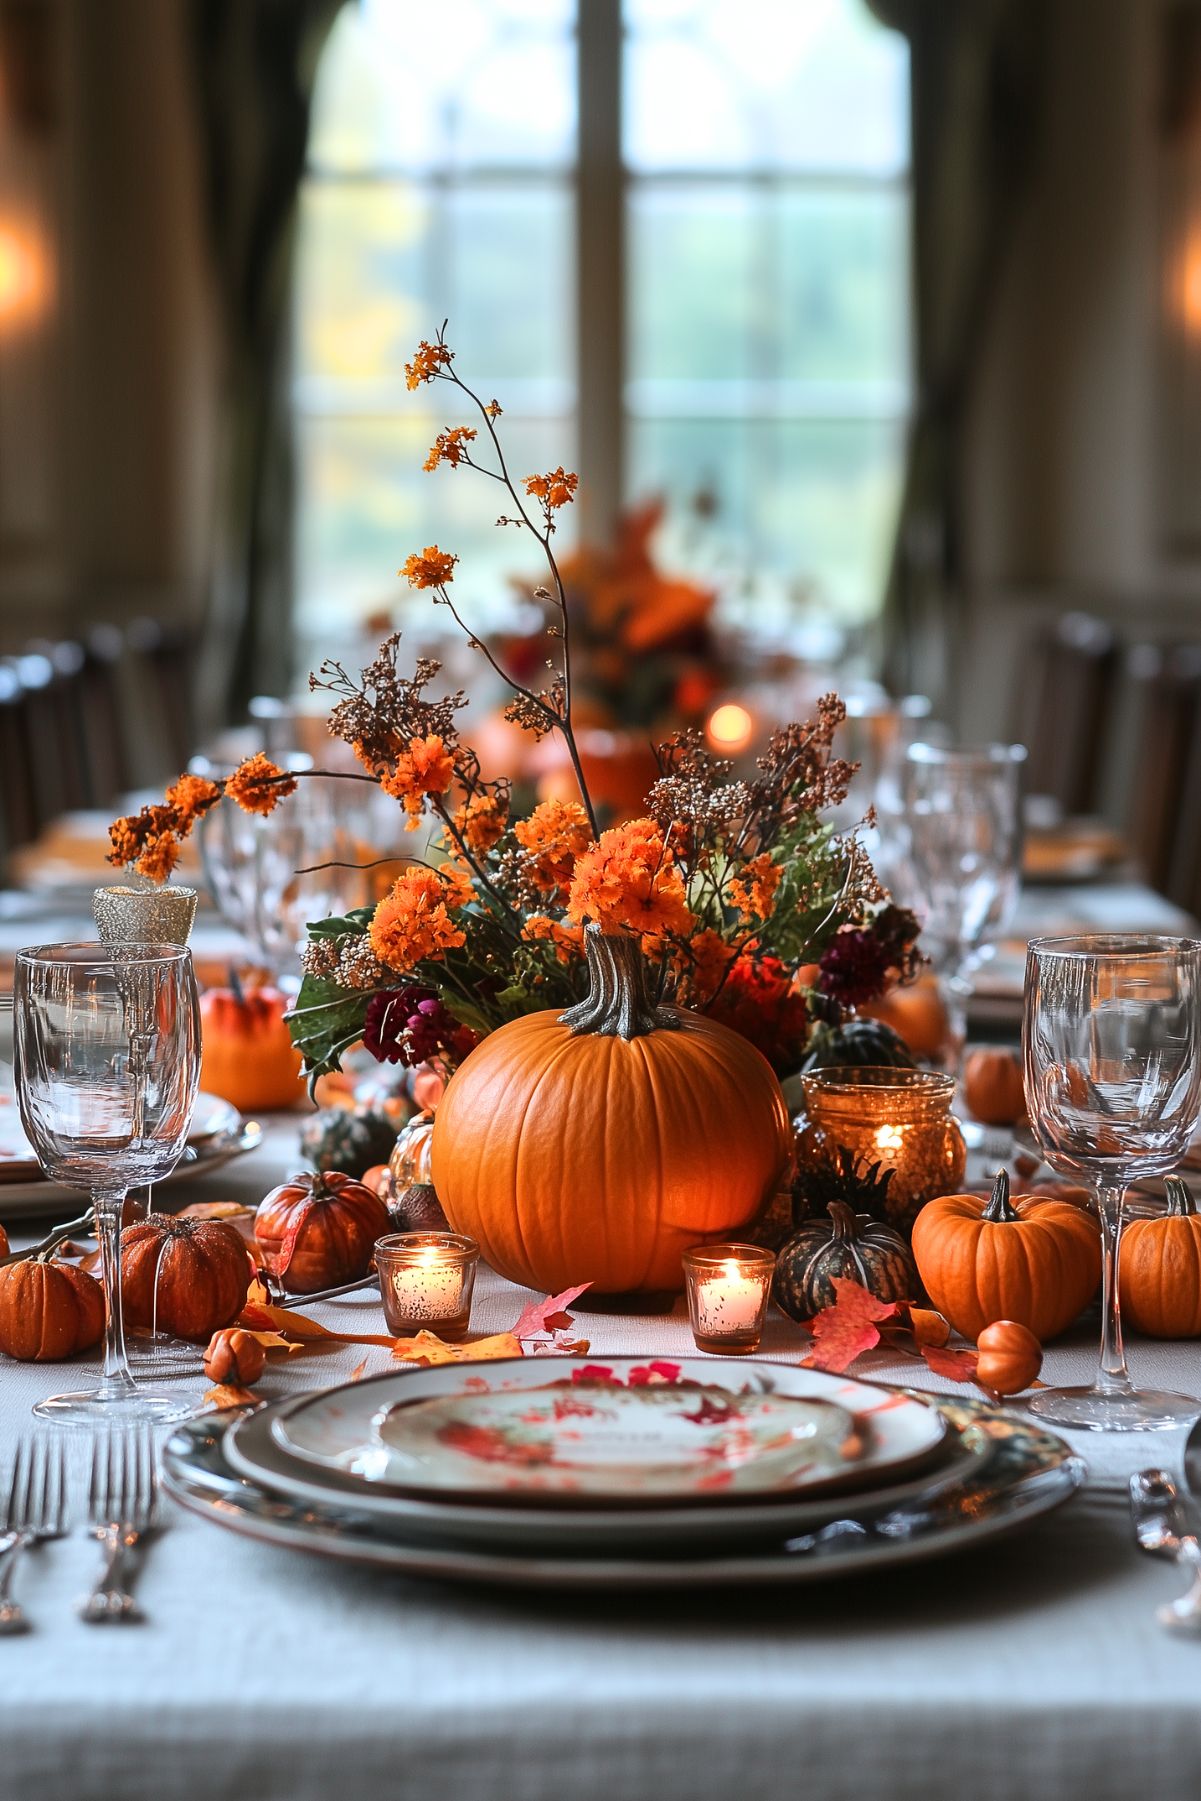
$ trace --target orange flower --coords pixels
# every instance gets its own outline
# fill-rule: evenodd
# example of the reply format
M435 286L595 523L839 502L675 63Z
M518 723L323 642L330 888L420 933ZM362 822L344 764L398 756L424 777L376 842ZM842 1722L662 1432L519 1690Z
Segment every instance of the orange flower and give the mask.
M713 929L705 928L690 938L687 955L681 955L678 965L682 973L686 973L693 1002L704 1002L711 998L718 988L737 953Z
M466 933L451 920L450 912L465 904L472 894L470 881L457 868L447 873L416 865L402 873L384 899L376 907L369 930L370 941L378 960L402 974L423 960L440 956L445 950L464 945Z
M135 862L141 850L144 840L137 828L137 816L122 816L110 824L109 833L111 848L106 861L118 867L124 867Z
M727 893L730 903L735 906L744 922L755 918L764 919L770 915L775 894L781 878L781 870L772 860L768 853L762 853L746 863L739 875L730 880L727 887Z
M528 854L526 872L537 887L547 892L567 886L575 861L592 843L591 829L585 809L580 802L549 799L538 804L528 818L514 823L514 835Z
M416 829L420 822L425 795L444 794L450 787L454 778L453 760L440 735L431 733L426 738L411 738L407 752L399 754L393 769L380 777L380 784L384 791L402 802L408 815L407 830Z
M445 586L453 580L453 567L459 559L456 555L442 552L436 545L426 547L422 554L413 553L406 560L399 573L407 579L412 587L419 589Z
M549 941L554 945L558 962L567 965L584 955L583 926L562 924L544 915L530 915L523 924L522 937L530 942Z
M294 792L297 786L296 778L288 775L262 752L258 752L243 762L226 781L225 792L245 812L263 815L269 815L281 799Z
M136 863L137 871L146 878L160 884L168 880L179 859L180 851L179 843L173 832L165 831L148 839Z
M578 485L578 474L567 472L561 464L555 470L539 475L532 475L525 478L525 490L527 494L540 500L548 510L559 508L572 501Z
M455 354L443 343L432 344L422 339L411 363L404 364L408 390L413 391L420 385L434 380L442 370L449 368Z
M688 936L696 922L688 906L683 879L672 854L655 822L644 818L603 832L597 844L576 861L566 913L572 921L594 920L605 930L633 930L640 934Z
M175 783L166 790L165 800L175 813L180 834L187 835L196 820L220 800L221 790L218 785L198 775L187 773L181 775Z
M479 854L487 853L503 836L507 823L507 805L501 798L485 793L479 793L469 797L453 816L455 830L470 850Z
M430 472L436 469L440 463L445 462L455 469L467 454L466 446L478 436L477 431L473 428L458 426L439 433L424 463L425 471Z

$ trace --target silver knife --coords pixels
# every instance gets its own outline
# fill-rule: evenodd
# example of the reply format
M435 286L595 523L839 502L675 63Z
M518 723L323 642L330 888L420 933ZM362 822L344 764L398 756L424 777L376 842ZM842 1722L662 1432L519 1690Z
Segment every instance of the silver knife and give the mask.
M1160 1606L1155 1613L1159 1623L1168 1629L1182 1634L1201 1635L1201 1544L1190 1528L1184 1504L1176 1484L1165 1470L1152 1468L1137 1472L1130 1477L1130 1492L1133 1523L1137 1543L1143 1550L1172 1559L1191 1574L1191 1589L1176 1601Z

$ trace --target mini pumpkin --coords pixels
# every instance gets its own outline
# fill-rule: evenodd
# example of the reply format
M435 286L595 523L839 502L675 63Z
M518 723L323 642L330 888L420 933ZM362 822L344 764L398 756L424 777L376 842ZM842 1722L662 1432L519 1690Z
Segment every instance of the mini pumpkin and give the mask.
M336 1108L315 1113L302 1127L300 1141L301 1154L320 1172L338 1171L358 1180L373 1166L390 1158L397 1136L396 1123L379 1111Z
M400 1131L387 1162L394 1186L398 1190L415 1184L427 1184L430 1178L434 1113L425 1111L412 1118Z
M780 1085L766 1060L743 1036L702 1014L654 1005L648 991L637 938L604 936L592 925L585 934L590 990L587 999L562 1014L552 1009L512 1020L483 1039L455 1073L437 1107L432 1140L432 1179L452 1229L475 1238L492 1267L523 1285L550 1293L588 1279L595 1294L682 1288L682 1253L689 1248L746 1231L776 1189L791 1152L790 1125Z
M806 1321L837 1300L834 1278L851 1278L883 1302L912 1299L916 1292L917 1274L912 1255L900 1234L867 1215L856 1215L846 1203L832 1200L828 1206L829 1221L814 1220L802 1226L778 1254L773 1284L773 1297L781 1310L794 1320Z
M221 1329L214 1334L205 1350L203 1361L204 1372L212 1382L222 1384L229 1383L250 1388L260 1379L266 1364L266 1348L252 1333L236 1327Z
M19 1361L59 1361L95 1346L104 1333L106 1313L103 1287L94 1277L70 1264L32 1257L0 1268L0 1351Z
M936 1059L945 1045L949 1030L949 1019L935 979L923 977L912 983L895 985L885 996L859 1009L864 1018L882 1021L894 1029L916 1058Z
M293 1293L304 1294L358 1280L368 1271L376 1240L391 1229L388 1209L380 1196L345 1173L330 1171L312 1175L305 1172L274 1188L259 1205L255 1222L255 1236L268 1272Z
M7 1256L9 1252L9 1240L5 1231L2 1225L0 1225L0 1258Z
M1179 1175L1166 1178L1167 1212L1161 1216L1130 1221L1125 1227L1119 1269L1120 1304L1125 1323L1148 1336L1171 1339L1201 1337L1201 1218L1189 1188Z
M919 1213L911 1237L919 1275L932 1303L963 1336L974 1341L985 1327L1000 1319L1016 1321L1044 1342L1068 1327L1096 1292L1101 1272L1100 1238L1096 1222L1073 1204L1032 1194L1011 1203L1007 1172L999 1171L989 1201L968 1193L931 1199Z
M820 1024L812 1032L801 1067L801 1073L827 1068L854 1066L895 1067L915 1067L915 1059L909 1047L891 1025L879 1019L852 1019L839 1026Z
M244 1304L254 1270L245 1243L236 1229L227 1222L153 1213L122 1231L121 1266L124 1320L128 1327L161 1331L186 1340L206 1341L217 1328L230 1324Z
M963 1094L968 1111L981 1123L994 1126L1010 1126L1023 1117L1025 1110L1023 1067L1019 1053L1001 1047L980 1047L969 1052L963 1066Z
M289 1108L301 1098L302 1057L293 1045L284 1016L289 1002L275 987L257 987L208 989L201 998L202 1045L201 1088L207 1093L219 1096L245 1112Z
M978 1354L976 1380L983 1387L1004 1396L1017 1394L1029 1388L1038 1377L1043 1358L1042 1348L1037 1338L1023 1324L1004 1319L992 1323L982 1330L977 1340Z

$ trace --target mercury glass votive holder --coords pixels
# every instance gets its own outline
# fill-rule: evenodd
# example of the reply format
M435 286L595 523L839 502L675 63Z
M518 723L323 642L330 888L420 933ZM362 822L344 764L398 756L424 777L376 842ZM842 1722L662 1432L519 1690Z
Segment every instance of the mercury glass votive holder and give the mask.
M763 1247L734 1243L703 1246L686 1252L682 1258L692 1330L697 1347L706 1352L739 1354L755 1350L760 1342L775 1269L775 1254Z
M878 1165L877 1181L887 1176L884 1209L889 1221L907 1234L918 1211L929 1199L961 1189L966 1169L966 1145L959 1121L950 1113L955 1078L945 1073L903 1068L861 1066L825 1069L802 1077L807 1117L797 1137L798 1181L803 1185L807 1172L815 1178L815 1190L820 1194L824 1180L849 1172L862 1179Z
M101 942L112 947L134 944L164 943L183 946L188 943L194 922L198 897L196 889L182 886L140 887L129 885L112 885L94 889L92 904L93 916Z
M436 1232L416 1232L387 1235L376 1241L375 1254L384 1313L389 1330L400 1337L425 1329L452 1343L463 1338L468 1330L475 1278L480 1255L478 1243L467 1236Z

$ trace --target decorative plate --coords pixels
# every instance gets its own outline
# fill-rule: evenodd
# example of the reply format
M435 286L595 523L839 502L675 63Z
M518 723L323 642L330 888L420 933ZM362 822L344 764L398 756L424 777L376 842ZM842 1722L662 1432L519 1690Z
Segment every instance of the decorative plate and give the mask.
M782 1536L754 1555L566 1557L543 1537L541 1555L426 1544L381 1534L375 1522L349 1504L335 1508L269 1494L237 1474L224 1453L232 1429L227 1416L205 1416L175 1430L162 1457L165 1490L185 1508L231 1531L281 1547L425 1579L530 1588L614 1591L772 1587L871 1572L970 1548L1027 1524L1067 1501L1084 1481L1088 1467L1061 1438L1033 1427L1028 1420L976 1401L946 1401L937 1408L949 1429L976 1429L992 1443L993 1455L982 1474L883 1514L866 1512L855 1498L821 1528L798 1536Z

